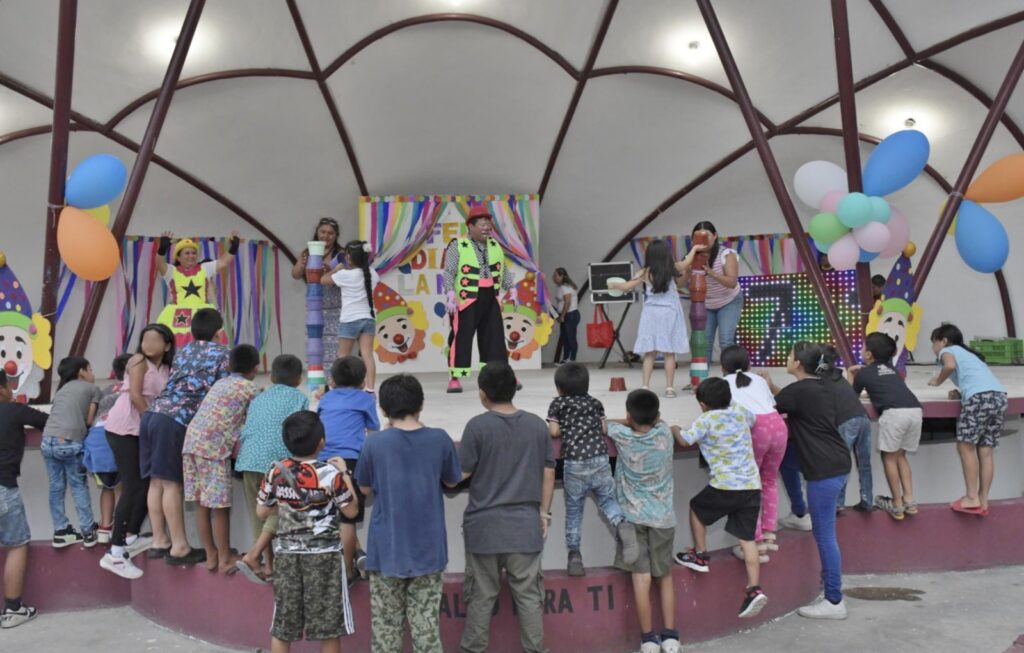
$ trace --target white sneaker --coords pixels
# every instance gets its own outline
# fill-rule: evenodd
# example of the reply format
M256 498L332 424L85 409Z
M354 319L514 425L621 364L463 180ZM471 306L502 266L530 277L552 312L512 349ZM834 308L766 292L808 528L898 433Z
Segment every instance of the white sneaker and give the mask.
M14 610L4 609L0 614L0 628L6 629L15 627L32 620L37 616L37 609L23 604L18 610Z
M655 642L644 642L641 646L640 653L661 653L661 647L659 643Z
M123 578L131 580L140 578L144 573L140 568L136 567L129 557L116 557L108 553L101 558L100 563L101 568L109 571Z
M805 531L812 531L812 521L809 513L804 515L803 517L799 517L792 513L777 521L780 526L794 530Z
M138 554L143 552L151 548L153 542L152 537L144 536L139 536L131 543L126 545L125 548L129 555L129 557L133 557Z
M732 547L732 552L735 557L740 560L745 560L745 556L741 546L740 545L736 545ZM770 557L764 552L759 550L760 553L759 558L759 562L762 564L768 563L770 561Z
M673 638L663 639L661 646L661 653L680 653L683 651L679 641Z
M848 615L845 600L841 600L839 604L834 604L827 600L821 600L798 609L797 612L802 617L814 619L826 619L841 620L846 619Z

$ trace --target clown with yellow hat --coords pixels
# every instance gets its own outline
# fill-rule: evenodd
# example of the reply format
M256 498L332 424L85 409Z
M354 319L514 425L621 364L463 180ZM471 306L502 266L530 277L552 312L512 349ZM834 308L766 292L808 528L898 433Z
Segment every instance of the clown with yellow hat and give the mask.
M176 344L179 348L191 341L191 319L194 312L204 308L215 308L211 303L213 277L229 266L237 253L240 242L238 231L233 231L228 249L215 261L199 259L199 245L194 241L185 237L174 244L172 261L174 265L169 265L166 257L171 250L172 232L164 232L160 238L156 263L158 273L168 286L169 291L168 302L156 321L167 326L175 333Z

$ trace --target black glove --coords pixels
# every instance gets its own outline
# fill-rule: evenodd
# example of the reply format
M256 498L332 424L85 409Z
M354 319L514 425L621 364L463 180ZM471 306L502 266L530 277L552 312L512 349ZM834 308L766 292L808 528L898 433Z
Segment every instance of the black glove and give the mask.
M233 256L237 254L239 248L240 242L240 238L236 236L232 237L229 244L228 253Z
M167 236L161 236L159 240L159 244L157 252L159 256L166 256L170 250L171 246L171 238Z

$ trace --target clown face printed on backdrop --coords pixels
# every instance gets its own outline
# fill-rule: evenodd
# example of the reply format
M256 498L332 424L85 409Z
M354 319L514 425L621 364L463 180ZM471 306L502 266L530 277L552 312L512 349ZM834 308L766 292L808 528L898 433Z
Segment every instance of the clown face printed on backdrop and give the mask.
M549 340L553 325L553 321L542 309L537 299L536 274L529 271L523 280L517 283L517 304L507 301L502 304L503 323L505 343L511 359L516 361L529 358Z
M881 332L890 336L896 343L897 348L892 364L902 376L906 376L906 364L910 353L915 348L918 334L921 326L921 308L916 302L912 287L913 281L910 258L902 254L896 261L888 277L880 299L876 303L869 316L866 333Z
M376 353L379 361L391 364L401 363L417 357L418 353L424 349L427 320L424 310L420 302L408 302L394 289L383 283L378 283L374 290L373 298L376 317Z
M18 401L23 402L38 396L41 389L40 384L45 371L51 364L51 352L50 322L37 313L33 313L27 295L13 271L7 264L5 254L0 251L0 367L7 375L9 385Z

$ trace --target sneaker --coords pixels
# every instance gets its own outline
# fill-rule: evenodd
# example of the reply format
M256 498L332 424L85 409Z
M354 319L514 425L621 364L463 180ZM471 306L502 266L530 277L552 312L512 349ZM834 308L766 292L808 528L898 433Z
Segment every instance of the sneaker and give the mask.
M744 600L738 615L741 618L749 618L755 616L761 611L768 601L768 597L763 592L759 586L755 586L745 590Z
M570 577L578 577L586 575L582 557L581 552L577 550L570 550L568 554L567 572Z
M346 574L347 578L346 579L347 587L350 591L355 584L360 578L360 574L358 569L354 569L351 575Z
M463 392L462 386L460 382L455 378L451 378L448 383L446 392L450 394L461 393Z
M761 543L758 546L760 564L764 564L769 562L770 558L765 549L763 551ZM739 545L732 546L732 552L735 557L740 560L745 560L745 556L741 546Z
M0 615L0 628L6 629L18 626L34 619L38 614L36 608L30 607L23 604L18 610L4 609Z
M101 544L109 544L111 538L112 530L112 526L108 527L101 526L96 530L97 538L97 542Z
M685 552L675 554L674 559L675 563L681 565L698 572L705 573L709 572L709 558L706 552L698 552L692 548Z
M774 533L765 532L762 539L758 542L759 550L762 550L766 552L771 551L779 551L779 546Z
M837 604L834 604L827 600L821 600L806 606L800 608L796 611L802 617L814 619L828 619L839 620L846 619L848 614L844 599Z
M860 512L871 512L874 510L874 506L869 502L865 500L861 500L859 503L853 506L853 510Z
M141 577L144 572L135 565L128 556L120 557L115 557L111 553L107 553L100 559L100 567L116 575L126 579L133 580Z
M682 648L680 642L674 638L664 638L661 643L661 653L682 653Z
M641 646L640 653L661 653L661 646L659 642L653 642L649 641L647 642L643 642Z
M360 549L356 549L354 559L354 564L360 575L365 575L366 559L367 557L365 551Z
M139 535L134 541L129 544L126 544L125 548L131 558L151 548L153 540L152 537Z
M891 497L879 495L875 499L875 505L880 509L885 511L895 520L900 521L904 519L904 507L895 505Z
M92 530L82 535L83 545L86 548L90 548L95 547L98 542L98 529L94 524Z
M53 548L64 548L78 543L83 541L83 536L79 533L70 525L62 529L54 532L52 543Z
M617 535L622 545L622 561L627 565L632 565L637 561L640 552L635 527L631 522L623 521L617 525Z
M780 526L794 530L805 531L812 531L812 522L809 513L801 517L799 517L792 513L777 521Z

